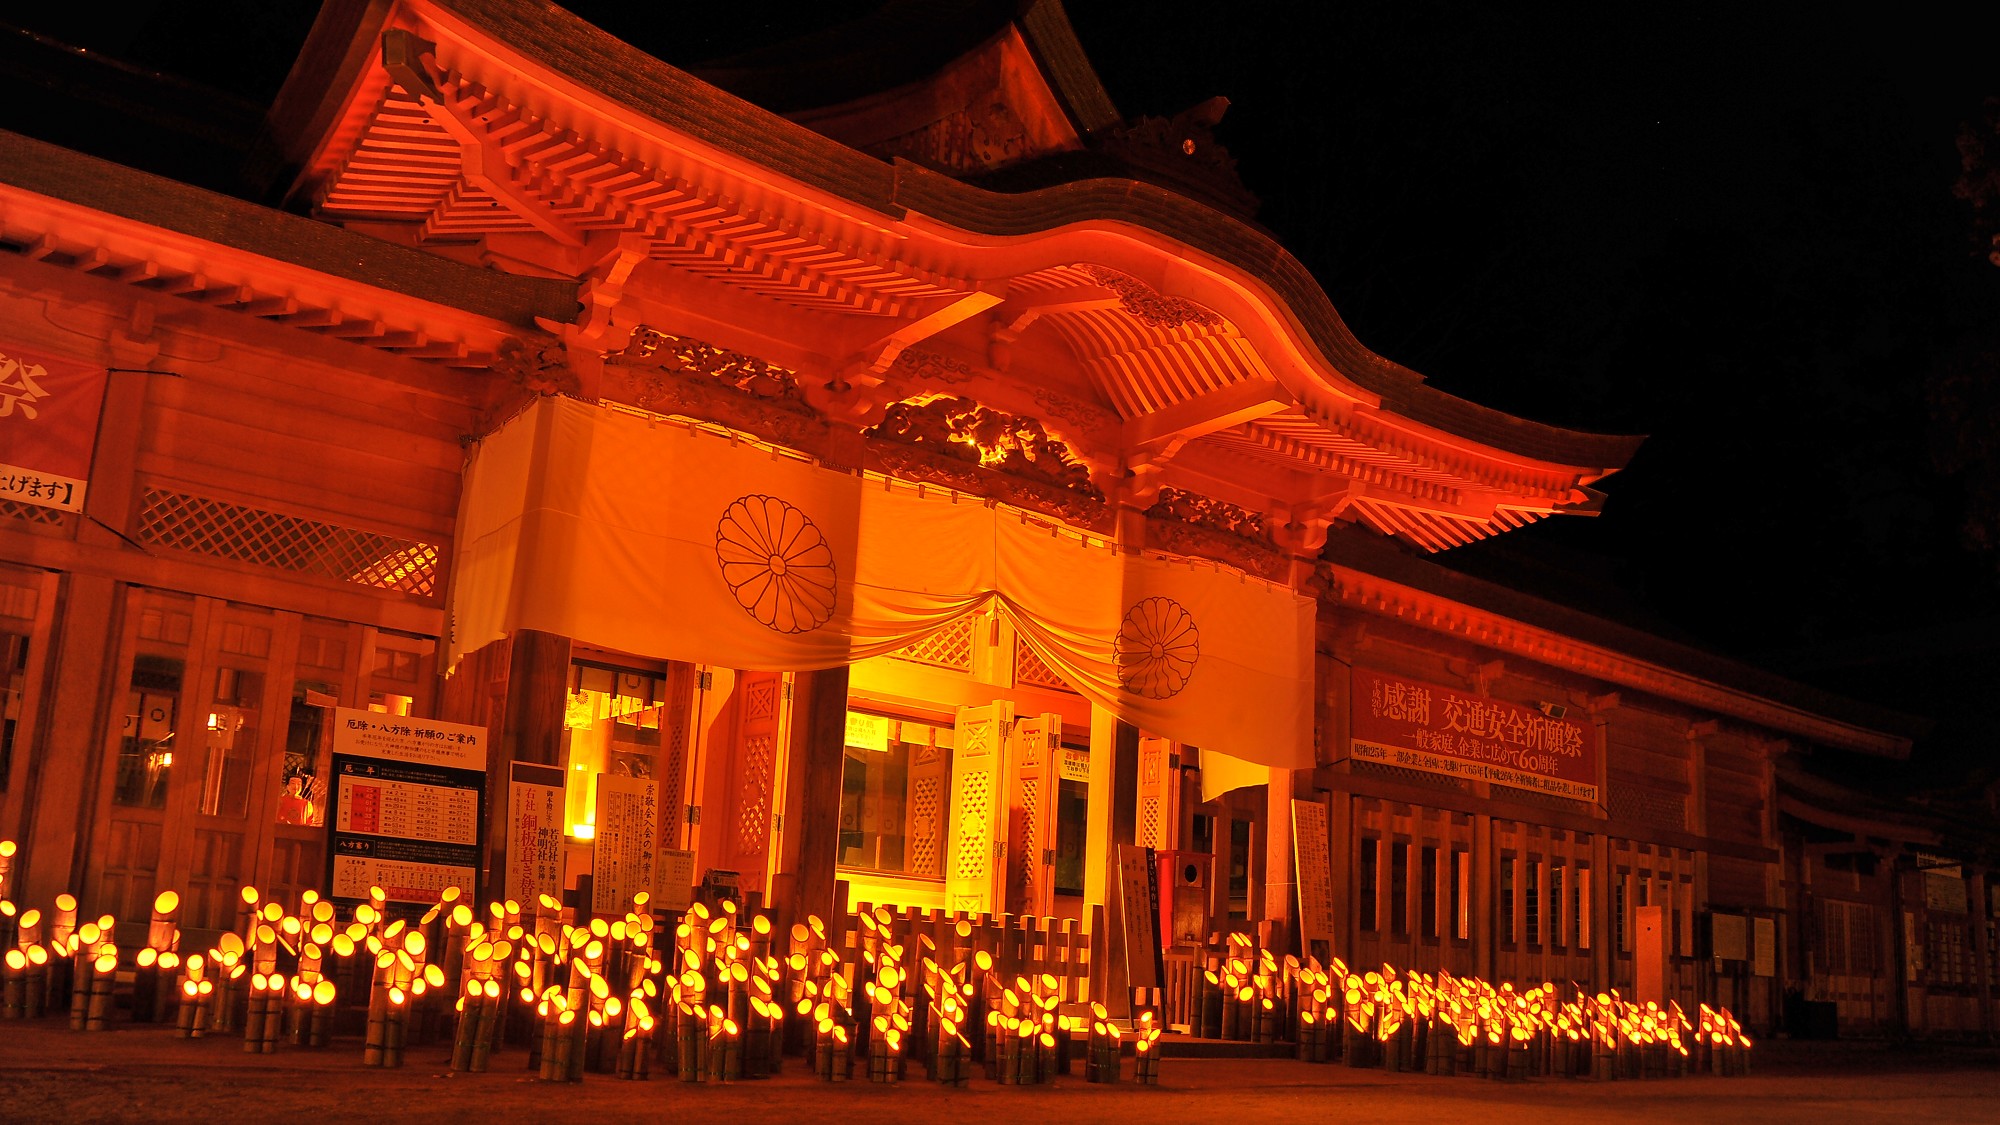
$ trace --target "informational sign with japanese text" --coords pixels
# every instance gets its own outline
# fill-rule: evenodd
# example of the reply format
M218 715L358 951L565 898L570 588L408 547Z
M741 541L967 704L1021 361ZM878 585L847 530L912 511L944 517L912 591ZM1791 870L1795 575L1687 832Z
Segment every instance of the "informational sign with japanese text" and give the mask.
M592 912L616 916L630 908L634 894L644 891L650 896L656 891L656 859L658 851L658 783L651 779L603 774L597 775L592 872Z
M510 764L504 897L525 905L536 901L543 894L561 898L564 876L564 771L558 767L516 762Z
M1536 708L1482 697L1456 689L1357 667L1351 677L1351 748L1354 759L1517 788L1589 803L1597 803L1598 737L1594 724L1571 717L1557 717Z
M1327 947L1326 957L1330 959L1335 926L1332 892L1329 827L1326 807L1319 802L1294 799L1292 803L1292 830L1298 886L1300 936L1309 952L1313 942L1325 942Z
M365 900L371 887L380 885L390 903L425 905L437 902L446 886L456 886L468 898L476 897L484 820L486 774L485 727L339 707L335 709L331 761L334 780L329 820L329 895L336 900Z
M656 907L671 912L682 912L691 907L694 901L695 869L695 851L682 849L662 849L659 856L659 890L655 903Z
M1154 848L1120 844L1117 848L1124 954L1129 988L1158 987L1163 979L1163 953L1158 925L1159 913L1156 852Z
M21 351L0 339L0 499L69 511L82 511L107 376L105 369Z

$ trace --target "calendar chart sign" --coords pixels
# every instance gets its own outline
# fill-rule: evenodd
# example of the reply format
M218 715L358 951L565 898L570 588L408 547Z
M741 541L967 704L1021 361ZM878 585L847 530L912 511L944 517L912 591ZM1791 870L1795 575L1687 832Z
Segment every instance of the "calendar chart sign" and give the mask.
M457 887L466 898L476 897L485 819L485 727L345 708L335 709L331 763L334 782L328 820L330 840L327 880L329 897L350 903L368 898L370 888L380 886L398 914L437 902L446 887Z

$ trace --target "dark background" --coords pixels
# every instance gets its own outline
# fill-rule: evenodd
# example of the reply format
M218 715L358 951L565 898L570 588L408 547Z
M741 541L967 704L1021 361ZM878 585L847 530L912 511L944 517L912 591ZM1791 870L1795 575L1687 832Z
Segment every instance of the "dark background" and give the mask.
M1916 6L1491 5L1405 0L1289 4L1071 1L1070 19L1122 114L1168 116L1218 93L1234 103L1216 133L1263 204L1259 220L1312 269L1361 341L1453 394L1569 428L1651 435L1628 469L1608 480L1602 518L1556 520L1438 557L1441 562L1936 722L1908 764L1857 762L1821 752L1815 762L1852 780L1916 790L1992 784L1983 702L2000 683L2000 562L1989 549L2000 510L1980 489L1979 437L1994 425L1992 362L1963 359L2000 332L2000 269L1984 261L1967 204L1953 197L1959 132L2000 89L2000 15ZM68 4L3 17L45 38L9 31L1 60L23 90L0 124L229 191L267 105L309 28L315 5L297 0ZM881 3L753 3L721 6L576 0L571 9L668 61L691 68L886 7ZM963 2L969 20L995 5Z

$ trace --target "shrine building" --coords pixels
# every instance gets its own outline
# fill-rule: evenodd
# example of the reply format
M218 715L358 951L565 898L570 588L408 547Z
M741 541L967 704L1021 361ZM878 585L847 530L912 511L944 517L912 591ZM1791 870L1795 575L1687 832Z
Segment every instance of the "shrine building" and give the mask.
M1894 909L1840 910L1840 953L1782 816L1829 808L1780 784L1813 747L1906 756L1910 722L1438 564L1436 555L1543 520L1588 518L1641 439L1566 431L1451 396L1355 340L1315 279L1264 229L1215 134L1220 99L1170 119L1121 117L1055 0L1009 5L927 73L864 89L869 47L808 64L816 43L696 74L673 67L553 6L529 0L327 0L269 117L270 198L237 199L16 134L0 142L0 656L0 837L20 842L15 898L77 893L85 911L142 927L156 891L179 889L189 932L230 926L243 886L281 899L378 883L417 903L451 883L482 895L730 892L794 918L874 905L1067 919L1098 936L1107 989L1115 978L1122 847L1154 849L1165 963L1213 934L1242 930L1296 951L1528 983L1552 980L1732 1007L1759 1030L1779 1022L1786 989L1842 996L1843 1029L1993 1030L1992 896L1977 864L1963 868L1951 978L1846 954L1904 940ZM458 867L417 850L333 854L341 714L456 723L483 731L483 814L453 829L476 848ZM531 841L519 793L558 793Z

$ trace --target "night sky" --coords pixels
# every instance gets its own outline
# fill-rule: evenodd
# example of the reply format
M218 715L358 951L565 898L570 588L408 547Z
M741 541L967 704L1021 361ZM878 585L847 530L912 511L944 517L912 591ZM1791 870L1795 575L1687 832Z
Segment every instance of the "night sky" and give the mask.
M1219 93L1234 103L1216 133L1263 204L1259 219L1316 274L1359 339L1450 392L1537 420L1588 430L1651 435L1629 469L1605 482L1610 504L1601 519L1557 519L1440 560L1939 723L1901 780L1927 786L1984 766L1982 702L2000 676L2000 557L1969 546L1964 525L2000 519L1969 500L1965 477L1940 471L1940 450L1996 424L1991 414L1933 404L1945 364L2000 330L2000 271L1977 252L1969 206L1953 197L1959 131L2000 88L2000 12L1976 18L1913 6L1502 5L1397 3L1070 2L1071 21L1123 114L1168 116ZM231 91L235 113L268 102L310 23L310 5L214 0L205 3L73 4L8 17L37 31ZM728 55L875 5L759 3L706 13L694 5L578 1L572 9L681 66Z

